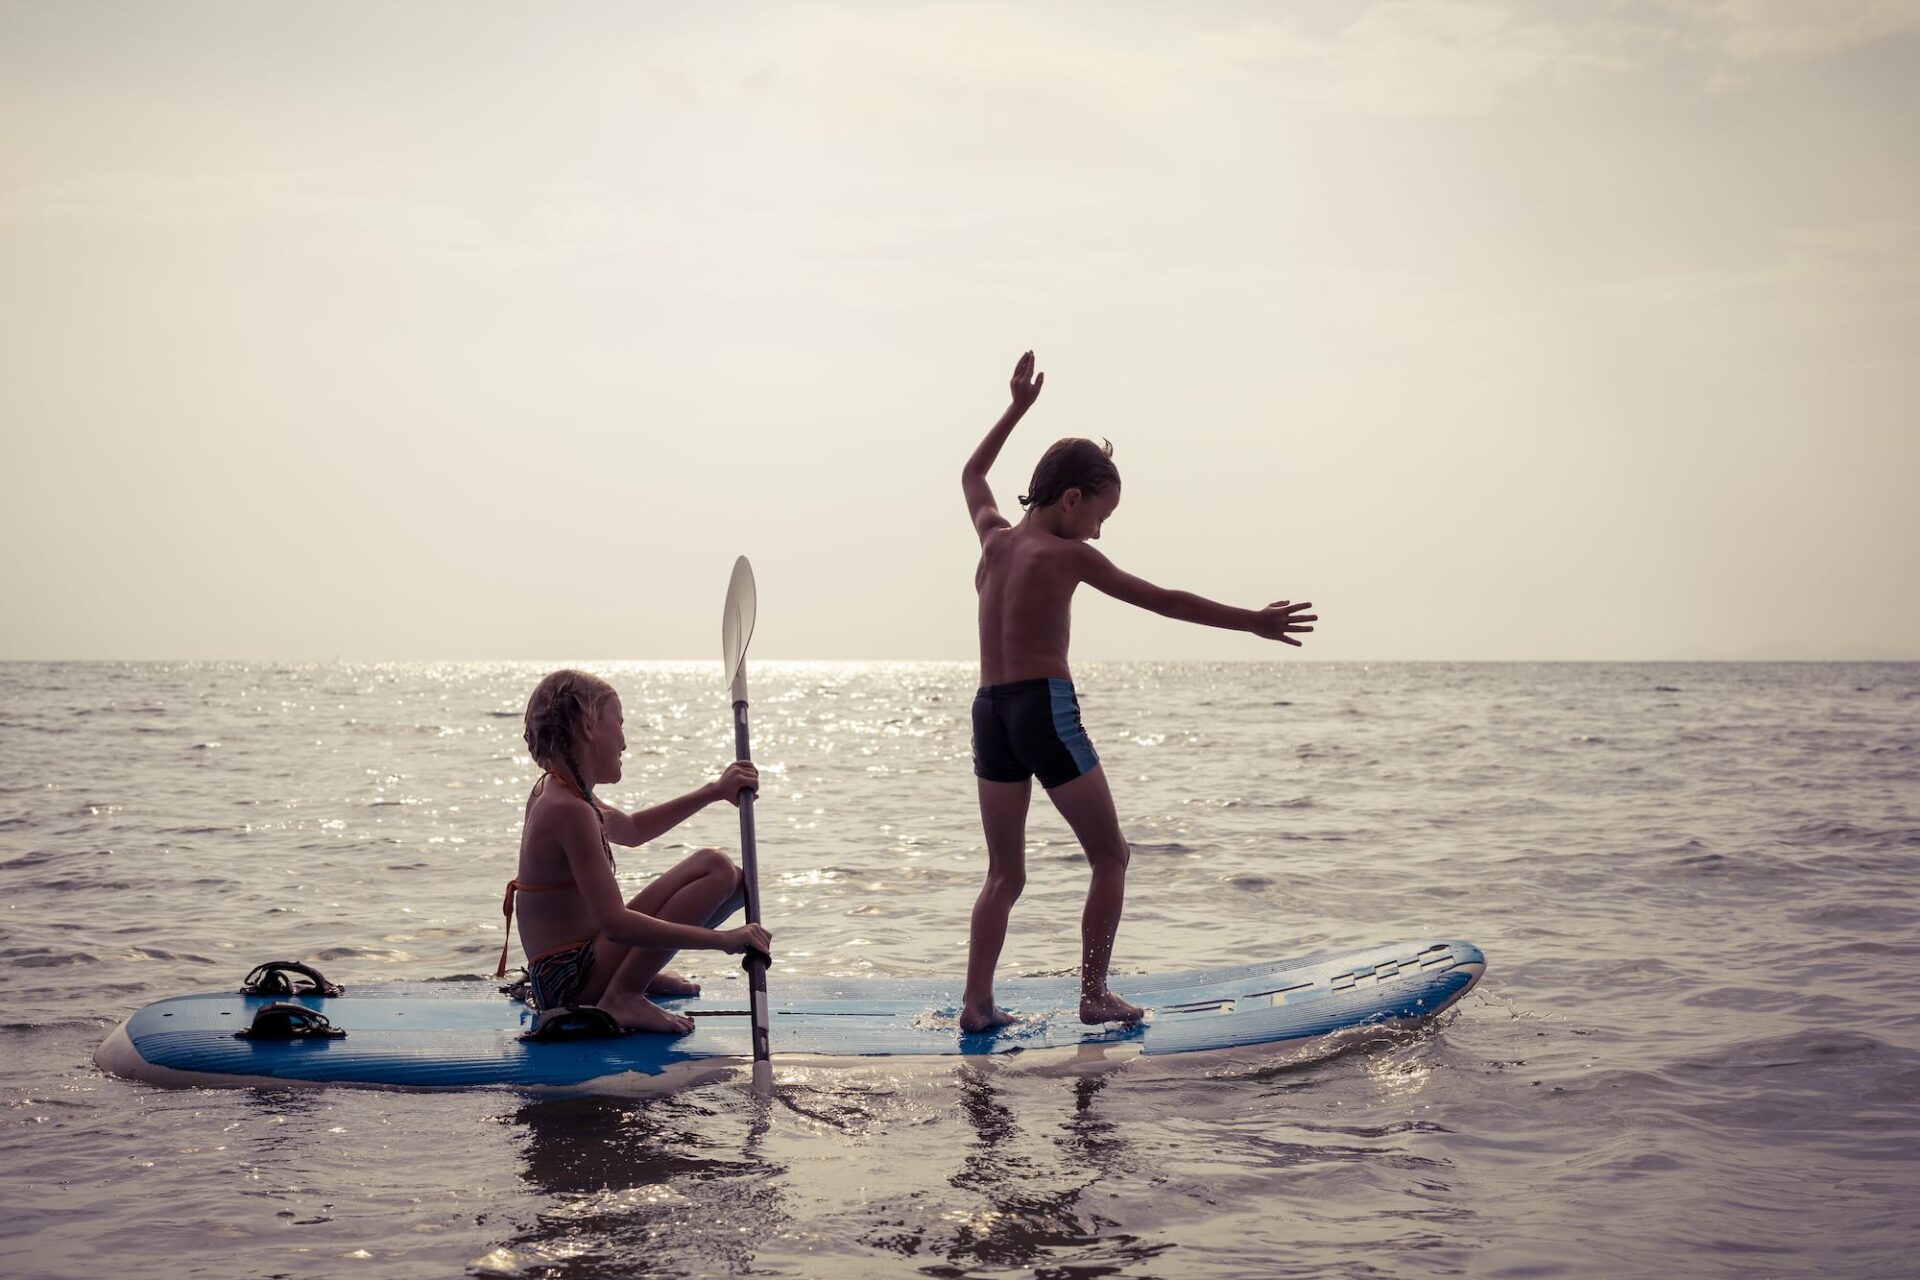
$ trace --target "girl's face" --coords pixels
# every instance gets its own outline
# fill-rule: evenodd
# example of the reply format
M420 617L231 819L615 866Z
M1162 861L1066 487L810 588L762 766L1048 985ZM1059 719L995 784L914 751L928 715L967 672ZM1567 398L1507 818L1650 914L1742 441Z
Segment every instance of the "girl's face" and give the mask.
M599 703L597 710L590 715L584 729L580 765L595 785L617 783L622 777L622 755L626 747L623 708L617 695L610 695Z

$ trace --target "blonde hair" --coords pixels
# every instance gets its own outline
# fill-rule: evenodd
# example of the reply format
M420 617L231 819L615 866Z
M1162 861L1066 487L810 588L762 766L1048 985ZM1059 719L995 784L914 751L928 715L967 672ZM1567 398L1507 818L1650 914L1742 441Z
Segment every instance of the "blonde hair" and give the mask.
M549 773L560 774L562 768L599 819L603 846L611 863L613 854L605 833L605 817L577 763L576 749L587 721L607 699L616 695L612 686L597 677L577 670L563 669L551 673L538 684L529 699L525 714L524 739L533 760Z

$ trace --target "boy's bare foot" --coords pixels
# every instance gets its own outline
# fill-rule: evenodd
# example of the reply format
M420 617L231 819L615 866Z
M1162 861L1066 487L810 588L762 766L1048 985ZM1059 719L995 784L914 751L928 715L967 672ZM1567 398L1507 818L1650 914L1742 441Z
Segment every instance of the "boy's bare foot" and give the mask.
M1083 996L1080 1002L1080 1018L1083 1023L1094 1024L1109 1022L1131 1023L1136 1022L1144 1015L1142 1008L1129 1003L1109 991L1098 997Z
M692 1019L664 1009L642 996L611 1002L603 1000L599 1006L615 1017L621 1026L630 1030L678 1035L692 1031L694 1026Z
M983 1012L970 1009L963 1010L959 1019L960 1030L965 1034L972 1034L1014 1024L1021 1021L1020 1017L990 1004Z
M701 984L671 972L663 970L652 978L647 988L648 994L670 997L695 996L701 992Z

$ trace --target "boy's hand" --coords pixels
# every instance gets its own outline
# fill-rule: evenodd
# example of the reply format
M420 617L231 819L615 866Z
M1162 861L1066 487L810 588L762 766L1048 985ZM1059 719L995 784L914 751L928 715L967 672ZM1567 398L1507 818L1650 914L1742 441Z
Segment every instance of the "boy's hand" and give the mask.
M718 780L711 784L716 799L723 799L737 807L741 790L757 792L757 770L751 761L733 761L726 769Z
M1317 615L1299 611L1313 608L1310 602L1295 604L1288 601L1277 601L1259 611L1252 632L1260 637L1279 641L1298 647L1303 643L1292 636L1297 633L1312 633L1314 627L1299 624L1317 622Z
M1011 382L1012 405L1017 411L1024 412L1037 399L1044 382L1044 373L1034 375L1034 354L1029 349L1017 362Z

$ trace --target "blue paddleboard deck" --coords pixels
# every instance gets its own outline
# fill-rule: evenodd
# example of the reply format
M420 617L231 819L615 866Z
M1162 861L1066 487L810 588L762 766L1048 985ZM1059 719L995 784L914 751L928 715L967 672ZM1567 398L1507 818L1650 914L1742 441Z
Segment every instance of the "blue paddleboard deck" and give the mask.
M1459 941L1418 941L1207 971L1115 979L1115 989L1150 1012L1139 1025L1080 1024L1076 978L1003 979L996 993L1024 1021L996 1032L968 1036L957 1029L959 984L949 980L870 978L781 978L772 983L770 1037L775 1063L1056 1054L1064 1058L1154 1056L1299 1045L1346 1031L1410 1027L1436 1015L1461 998L1485 972L1481 950ZM702 996L660 1002L695 1019L695 1031L678 1037L647 1034L546 1043L520 1041L535 1019L527 1006L503 996L492 983L417 982L352 985L343 996L290 998L323 1013L345 1038L271 1041L235 1037L272 998L231 993L192 995L159 1001L136 1012L101 1045L95 1064L113 1074L160 1084L232 1086L342 1084L397 1088L670 1088L729 1073L751 1059L751 1026L744 981L708 982Z

